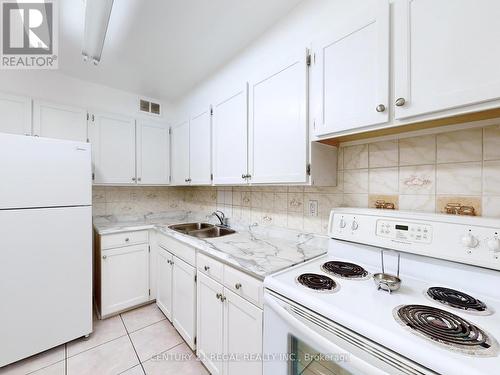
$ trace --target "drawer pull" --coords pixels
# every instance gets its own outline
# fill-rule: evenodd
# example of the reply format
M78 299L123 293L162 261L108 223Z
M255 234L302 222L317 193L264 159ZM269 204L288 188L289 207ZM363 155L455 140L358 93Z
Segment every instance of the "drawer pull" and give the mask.
M207 271L209 271L210 267L208 266L204 266L204 270Z
M237 283L236 282L235 287L238 291L242 286L242 284L240 283Z
M131 240L129 238L125 238L125 242L129 242Z

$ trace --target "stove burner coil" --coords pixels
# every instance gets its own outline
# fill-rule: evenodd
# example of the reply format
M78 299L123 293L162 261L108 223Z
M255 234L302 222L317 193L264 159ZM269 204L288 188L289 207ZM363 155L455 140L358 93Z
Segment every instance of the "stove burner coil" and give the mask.
M310 273L305 273L297 277L297 281L304 286L314 290L321 291L328 291L333 292L337 288L337 284L330 277L318 274Z
M421 305L404 305L394 309L394 316L398 322L420 335L444 346L450 349L471 355L494 356L498 355L498 345L494 339L490 337L482 330L473 324L462 318L450 312L429 306Z
M451 307L468 311L482 312L486 312L487 306L481 301L465 293L452 289L441 287L432 287L427 290L427 295L434 300L440 303L447 305Z
M347 262L335 261L330 261L323 264L321 268L325 272L342 278L351 279L363 279L367 277L369 273L365 269L358 265L351 263Z

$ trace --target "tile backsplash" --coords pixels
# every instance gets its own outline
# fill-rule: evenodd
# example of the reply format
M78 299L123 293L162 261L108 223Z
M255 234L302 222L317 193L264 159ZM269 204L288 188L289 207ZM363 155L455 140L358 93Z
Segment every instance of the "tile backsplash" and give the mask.
M392 202L402 210L412 210L432 212L444 212L447 204L457 204L474 207L477 215L500 217L500 125L481 127L432 135L428 135L342 147L339 165L339 173L343 175L344 185L344 206L372 207L378 196L383 200Z
M428 135L403 138L344 146L339 149L338 187L283 186L193 187L93 187L94 215L113 214L130 215L178 209L198 211L209 213L220 208L231 218L243 222L256 222L262 225L275 225L325 234L330 210L337 206L372 207L383 202L394 205L396 209L432 212L444 212L447 204L458 204L473 207L477 215L500 217L500 125Z

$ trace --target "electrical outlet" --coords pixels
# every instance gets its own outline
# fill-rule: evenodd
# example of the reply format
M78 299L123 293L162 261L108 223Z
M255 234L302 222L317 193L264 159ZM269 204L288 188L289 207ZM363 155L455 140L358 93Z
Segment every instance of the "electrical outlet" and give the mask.
M309 216L313 217L317 217L318 215L318 201L316 200L309 200Z

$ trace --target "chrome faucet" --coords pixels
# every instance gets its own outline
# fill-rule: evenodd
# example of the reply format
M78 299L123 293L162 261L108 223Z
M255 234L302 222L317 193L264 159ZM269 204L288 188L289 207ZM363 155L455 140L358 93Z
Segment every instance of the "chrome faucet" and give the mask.
M217 210L213 212L212 212L211 216L215 216L220 221L220 225L226 227L228 227L228 218L226 218L224 213L222 211L218 210Z

